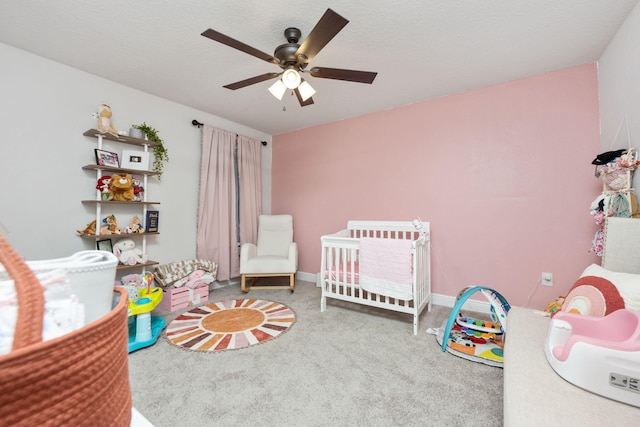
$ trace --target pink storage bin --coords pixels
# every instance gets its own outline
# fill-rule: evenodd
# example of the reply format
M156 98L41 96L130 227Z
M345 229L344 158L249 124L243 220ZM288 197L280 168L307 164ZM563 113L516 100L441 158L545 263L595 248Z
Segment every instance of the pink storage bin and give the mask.
M207 301L208 300L209 292L208 286L203 286L193 289L184 287L163 289L163 298L158 307L171 312L179 309L186 308L193 305L197 305Z

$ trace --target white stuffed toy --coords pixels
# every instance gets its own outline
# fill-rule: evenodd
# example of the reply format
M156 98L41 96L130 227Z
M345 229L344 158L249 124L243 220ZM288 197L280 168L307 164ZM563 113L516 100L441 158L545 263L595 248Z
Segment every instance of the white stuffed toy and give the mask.
M131 239L120 239L114 246L113 252L122 264L129 265L134 265L138 263L146 263L148 259L147 255L144 255L140 250L135 248L135 242Z

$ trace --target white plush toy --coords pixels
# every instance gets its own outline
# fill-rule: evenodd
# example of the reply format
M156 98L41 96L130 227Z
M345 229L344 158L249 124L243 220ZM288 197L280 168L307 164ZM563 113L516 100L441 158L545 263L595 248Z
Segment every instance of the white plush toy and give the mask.
M147 256L143 254L140 250L135 248L135 242L131 239L120 239L114 246L113 252L122 264L129 265L134 265L138 263L144 263L148 260Z

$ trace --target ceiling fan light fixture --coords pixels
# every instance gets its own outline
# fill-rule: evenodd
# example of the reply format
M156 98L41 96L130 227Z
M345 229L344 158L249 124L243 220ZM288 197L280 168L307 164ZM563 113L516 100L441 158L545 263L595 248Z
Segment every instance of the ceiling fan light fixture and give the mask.
M298 71L294 67L290 67L285 70L282 76L282 81L288 89L295 89L299 86L301 81L301 77Z
M283 80L278 79L274 84L270 86L268 90L272 93L271 94L279 100L282 100L283 96L287 89L282 81Z
M316 93L316 90L312 88L312 86L307 82L303 80L302 81L298 87L298 91L303 101L306 101Z

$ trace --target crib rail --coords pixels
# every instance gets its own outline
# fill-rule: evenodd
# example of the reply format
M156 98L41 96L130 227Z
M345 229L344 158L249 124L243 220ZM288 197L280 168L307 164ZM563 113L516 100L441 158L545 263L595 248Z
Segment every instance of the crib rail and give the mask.
M321 303L321 312L326 311L327 297L355 303L387 309L414 315L414 335L418 332L418 316L426 306L431 310L431 285L429 224L425 223L421 230L417 231L412 222L349 221L347 229L330 235L322 236L321 275L322 298ZM400 299L365 291L359 285L359 239L364 237L402 239L412 240L412 298L408 300Z
M421 233L429 235L429 223L423 223L423 229L418 231L412 222L408 221L349 221L347 229L350 233L349 237L358 238L366 237L369 238L388 238L401 239L416 240L420 237Z

